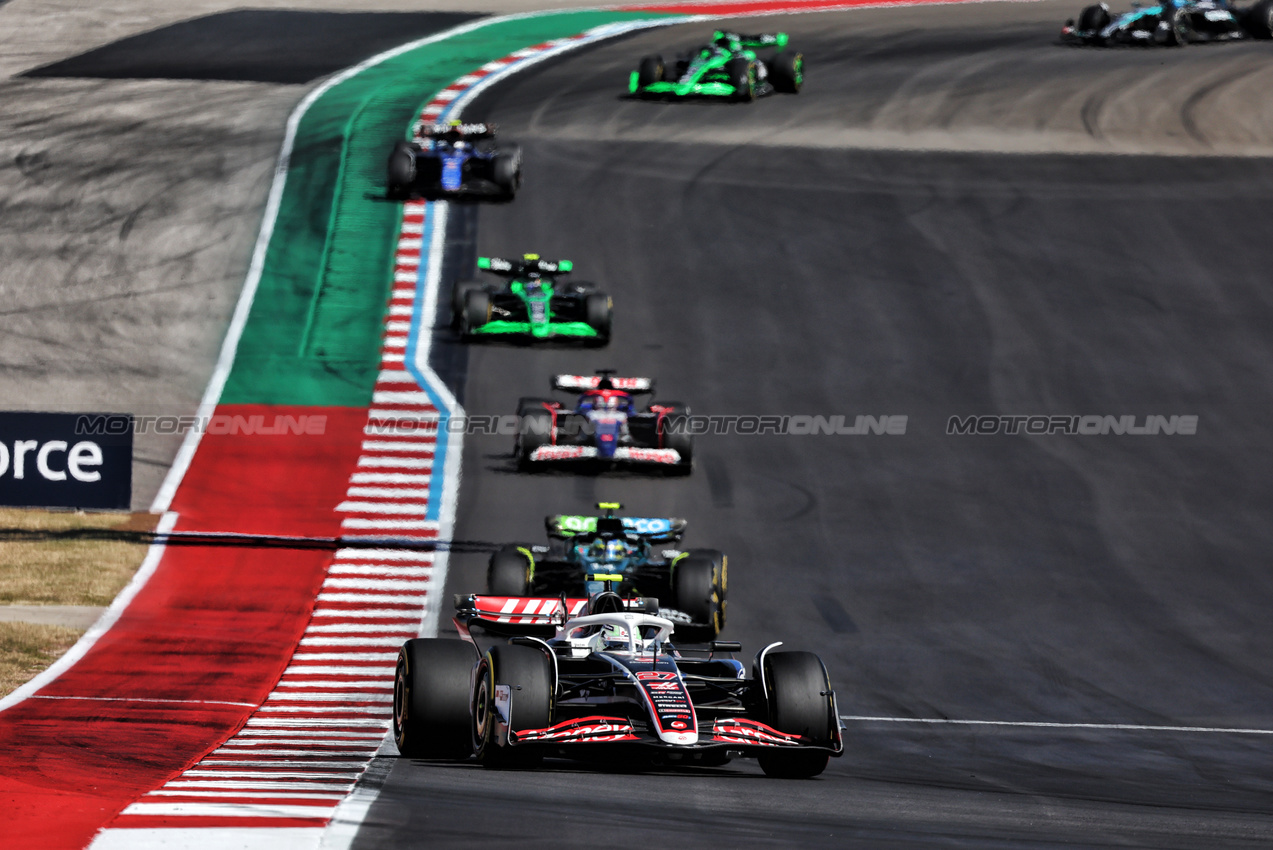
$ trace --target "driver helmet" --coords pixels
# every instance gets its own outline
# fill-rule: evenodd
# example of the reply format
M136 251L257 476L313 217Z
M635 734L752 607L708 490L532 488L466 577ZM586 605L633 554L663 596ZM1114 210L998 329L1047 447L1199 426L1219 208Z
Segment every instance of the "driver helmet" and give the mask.
M607 561L616 561L625 558L629 553L626 541L619 539L612 539L605 542L605 556Z
M601 560L605 558L607 549L605 540L599 538L594 540L589 545L588 554L592 560Z
M602 645L608 648L621 648L626 649L628 646L628 632L623 626L607 624L601 627L600 636Z

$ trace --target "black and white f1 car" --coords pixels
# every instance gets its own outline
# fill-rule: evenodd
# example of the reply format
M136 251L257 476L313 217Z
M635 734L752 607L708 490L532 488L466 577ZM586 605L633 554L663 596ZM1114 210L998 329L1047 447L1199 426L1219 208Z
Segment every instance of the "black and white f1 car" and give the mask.
M774 643L757 653L750 672L732 656L742 645L718 640L700 650L678 649L671 641L674 623L657 615L655 600L626 599L606 590L588 599L457 597L455 623L463 640L419 639L407 641L400 650L395 677L393 724L397 748L406 757L463 759L474 753L484 767L532 766L545 756L614 761L628 756L664 764L725 765L732 757L755 757L769 776L804 778L818 775L844 749L836 701L823 661L810 652L777 651Z
M1062 43L1099 46L1122 45L1145 45L1178 46L1194 43L1237 40L1248 37L1269 38L1273 33L1273 0L1262 0L1246 8L1238 8L1223 0L1164 0L1160 3L1146 5L1134 4L1131 11L1113 15L1105 2L1083 8L1077 20L1068 20L1061 32Z
M518 404L519 426L514 452L522 469L553 463L583 461L598 464L624 464L656 466L688 475L692 468L692 436L686 426L689 409L679 402L664 402L641 409L634 403L634 396L653 394L653 379L640 377L615 377L612 370L600 370L596 376L558 375L553 379L553 390L580 393L574 408L550 399L523 397Z
M428 198L449 197L460 195L487 195L512 200L521 184L522 150L517 146L501 149L495 145L496 124L445 123L420 127L418 142L398 141L388 159L388 191L391 198L418 195Z

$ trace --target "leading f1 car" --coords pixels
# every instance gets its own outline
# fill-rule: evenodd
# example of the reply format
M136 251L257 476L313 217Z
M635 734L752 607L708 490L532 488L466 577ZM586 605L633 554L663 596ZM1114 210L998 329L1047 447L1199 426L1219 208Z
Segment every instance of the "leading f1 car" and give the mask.
M1229 41L1248 37L1269 38L1273 33L1273 0L1262 0L1242 9L1222 0L1165 0L1159 4L1134 4L1130 11L1113 15L1105 2L1085 7L1076 20L1068 20L1061 31L1061 42L1074 45L1111 46L1117 45L1178 46L1195 43Z
M733 655L742 645L718 640L698 650L675 646L673 621L658 616L656 600L624 598L605 590L587 599L457 596L454 623L462 639L413 639L402 645L397 665L393 701L393 730L400 753L413 758L466 759L472 754L486 767L529 767L548 756L612 762L621 759L671 765L722 765L736 757L756 758L769 776L804 778L818 775L844 749L836 701L823 661L811 652L776 651L781 644L770 644L756 655L749 672Z
M630 76L629 92L638 97L659 98L706 97L746 101L777 92L798 94L804 79L804 61L801 53L788 49L788 36L785 32L747 35L732 32L716 31L711 42L688 54L666 61L659 55L644 57ZM765 51L764 57L756 51Z

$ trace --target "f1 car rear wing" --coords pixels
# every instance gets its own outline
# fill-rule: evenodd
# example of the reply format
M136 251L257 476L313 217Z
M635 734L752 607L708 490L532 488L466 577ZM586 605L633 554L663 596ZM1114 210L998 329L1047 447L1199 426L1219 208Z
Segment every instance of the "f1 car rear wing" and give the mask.
M479 257L476 264L480 270L507 277L520 277L544 274L561 275L573 272L573 263L569 260L547 261L534 254L529 254L520 259L511 259L492 257Z
M744 34L733 32L716 30L713 36L713 42L725 40L737 41L741 46L751 48L771 48L781 49L787 45L789 38L788 34L784 32L756 34Z
M497 125L493 123L445 123L443 124L429 124L421 125L418 130L419 136L425 139L454 138L474 139L495 137Z
M548 637L555 635L558 626L585 613L589 600L585 598L498 597L473 594L465 595L457 594L453 599L456 610L455 623L462 636L467 635L471 627L476 626L488 632L511 636L522 635ZM645 612L649 603L643 598L623 599L624 608L637 612Z
M581 392L598 388L603 380L608 378L611 388L634 393L653 393L654 379L642 377L620 377L602 374L589 376L559 374L553 377L552 385L555 390L574 392Z
M668 542L676 540L683 536L688 524L686 519L670 517L602 517L579 515L551 515L545 518L546 531L551 537L563 538L594 534L600 531L610 531L605 526L610 523L618 524L626 535L642 537L652 542Z

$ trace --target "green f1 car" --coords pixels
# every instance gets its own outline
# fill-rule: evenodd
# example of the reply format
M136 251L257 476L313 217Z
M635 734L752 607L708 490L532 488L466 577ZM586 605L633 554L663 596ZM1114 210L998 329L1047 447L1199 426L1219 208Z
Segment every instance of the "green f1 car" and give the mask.
M459 281L452 290L453 323L465 337L517 337L538 340L554 338L604 345L609 341L612 321L612 299L587 284L566 285L559 279L574 270L570 260L545 261L537 254L526 254L518 260L478 257L478 269L505 278L503 285L473 280Z
M666 62L658 55L643 58L638 69L630 74L629 92L639 97L670 98L701 96L747 101L776 92L798 94L803 82L803 58L801 53L787 50L788 35L784 33L745 35L731 32L715 31L712 42L691 54ZM760 59L756 50L774 50L768 58Z

